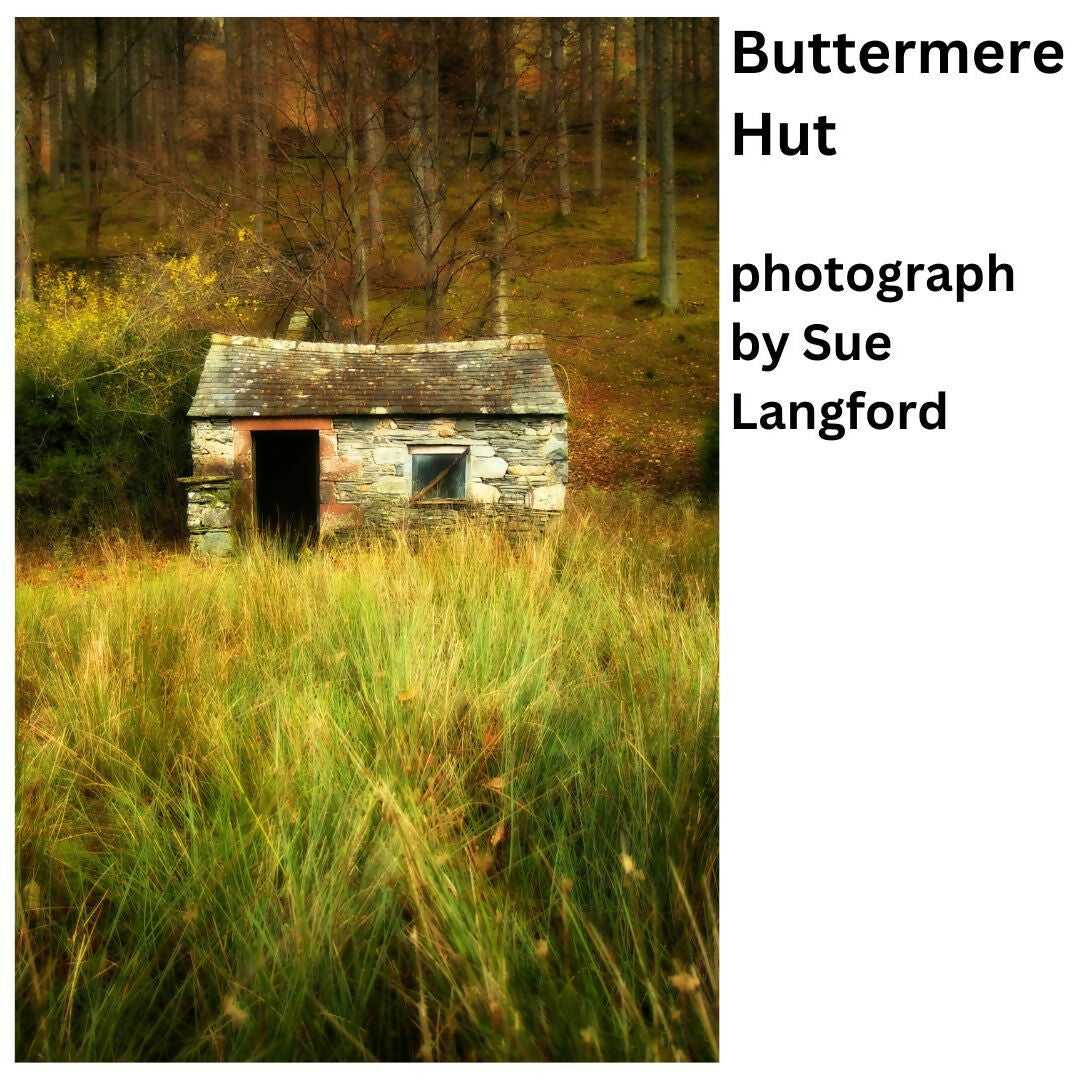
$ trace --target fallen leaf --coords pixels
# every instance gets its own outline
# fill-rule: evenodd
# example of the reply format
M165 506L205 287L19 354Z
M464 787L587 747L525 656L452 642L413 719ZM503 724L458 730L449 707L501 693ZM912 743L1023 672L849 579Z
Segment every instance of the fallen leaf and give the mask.
M669 977L669 981L675 988L681 992L692 992L697 990L700 986L700 981L695 973L679 972Z
M237 1025L242 1025L246 1023L248 1019L248 1014L236 1002L234 995L230 993L224 999L222 1005L222 1012Z

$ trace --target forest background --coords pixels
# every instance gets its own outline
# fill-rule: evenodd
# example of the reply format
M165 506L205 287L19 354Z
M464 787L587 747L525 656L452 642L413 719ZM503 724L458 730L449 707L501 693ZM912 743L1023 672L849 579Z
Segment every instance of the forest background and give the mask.
M381 342L544 333L571 406L574 486L631 486L668 494L715 489L717 290L716 22L708 19L231 19L41 18L16 21L16 518L21 543L48 536L53 545L117 528L161 541L183 537L183 498L175 479L191 471L185 413L211 332L298 335L319 339Z

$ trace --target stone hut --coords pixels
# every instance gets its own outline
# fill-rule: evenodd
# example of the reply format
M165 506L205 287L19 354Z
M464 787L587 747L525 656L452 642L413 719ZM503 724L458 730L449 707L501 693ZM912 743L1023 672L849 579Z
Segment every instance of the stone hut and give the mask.
M332 344L214 335L191 408L193 476L187 479L189 531L193 550L214 555L231 551L237 529L254 524L261 530L324 537L346 529L388 531L401 526L446 526L466 515L502 519L515 530L540 528L563 508L568 475L567 408L540 336L425 344L379 345Z

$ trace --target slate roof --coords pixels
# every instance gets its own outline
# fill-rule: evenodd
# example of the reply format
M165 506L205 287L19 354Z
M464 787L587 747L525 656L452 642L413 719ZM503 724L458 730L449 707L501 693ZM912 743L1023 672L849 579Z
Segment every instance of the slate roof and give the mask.
M192 417L253 417L395 415L566 415L567 408L540 336L524 335L502 339L401 345L348 345L214 335L188 415Z

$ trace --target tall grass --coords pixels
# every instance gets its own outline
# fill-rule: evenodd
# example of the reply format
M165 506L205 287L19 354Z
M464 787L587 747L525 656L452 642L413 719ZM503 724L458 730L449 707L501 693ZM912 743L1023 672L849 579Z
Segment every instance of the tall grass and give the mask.
M16 991L18 1056L42 1059L709 1059L717 1056L716 518L693 507L594 495L546 538L513 546L497 533L473 527L429 539L326 548L296 557L252 546L227 563L116 558L85 588L59 583L17 588Z

